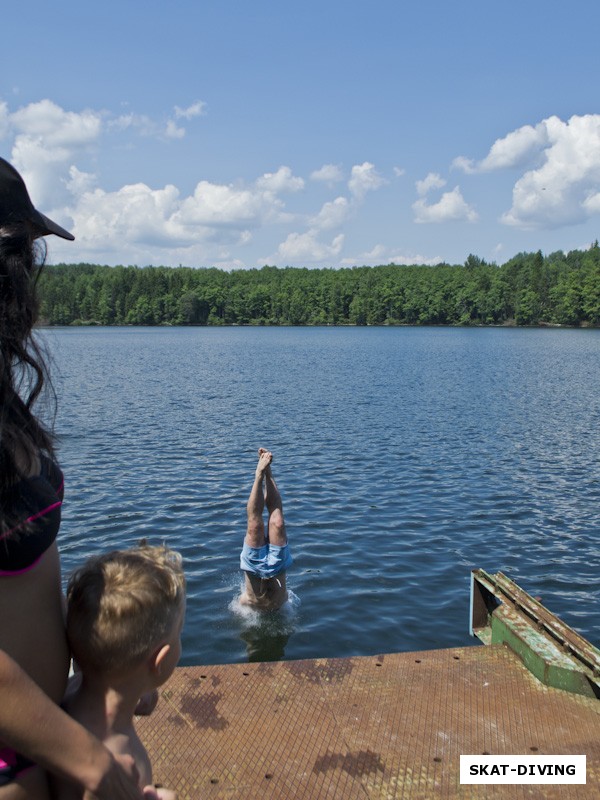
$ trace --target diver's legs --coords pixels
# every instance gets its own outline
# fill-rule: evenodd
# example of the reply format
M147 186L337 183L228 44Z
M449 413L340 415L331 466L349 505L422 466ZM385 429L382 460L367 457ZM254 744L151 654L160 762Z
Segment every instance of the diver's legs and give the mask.
M262 517L265 503L265 497L263 491L263 484L266 470L268 467L272 458L271 452L266 451L261 451L259 457L259 461L256 469L254 481L247 504L247 530L245 538L245 543L250 547L261 547L266 543L264 522Z
M271 545L283 546L287 544L287 537L283 512L281 496L273 477L270 464L265 471L265 500L269 514L268 523L268 538Z

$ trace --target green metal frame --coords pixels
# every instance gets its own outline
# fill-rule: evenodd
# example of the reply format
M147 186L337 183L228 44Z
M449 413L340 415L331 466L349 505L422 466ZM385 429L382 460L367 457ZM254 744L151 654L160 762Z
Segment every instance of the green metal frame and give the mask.
M528 670L545 685L590 697L600 698L600 651L502 573L491 575L480 568L471 573L470 633L486 644L505 644L518 655Z

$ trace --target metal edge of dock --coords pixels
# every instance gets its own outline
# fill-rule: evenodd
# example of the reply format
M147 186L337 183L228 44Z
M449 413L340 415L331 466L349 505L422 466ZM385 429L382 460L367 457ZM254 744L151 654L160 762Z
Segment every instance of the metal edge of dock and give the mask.
M155 714L138 720L137 729L151 756L156 781L177 791L179 800L210 798L271 798L281 800L374 798L424 800L443 798L527 798L531 800L575 800L600 797L600 703L597 693L597 650L499 572L495 577L478 570L473 572L471 600L471 631L490 645L348 658L179 667L164 688ZM460 755L587 755L587 784L529 784L477 785L459 783Z

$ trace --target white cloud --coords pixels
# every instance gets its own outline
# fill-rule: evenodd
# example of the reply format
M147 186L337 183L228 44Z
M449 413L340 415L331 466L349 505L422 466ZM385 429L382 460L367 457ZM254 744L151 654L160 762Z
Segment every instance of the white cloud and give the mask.
M362 257L366 259L365 263L373 263L377 262L380 263L386 252L386 248L382 244L378 244L373 247L371 251L364 253Z
M403 266L421 265L422 266L434 266L443 262L444 259L438 256L431 258L419 254L415 255L396 254L392 254L387 263Z
M34 205L44 208L45 212L51 216L51 210L68 204L70 200L70 193L67 188L68 181L67 177L73 152L68 148L62 147L46 148L42 141L22 135L17 137L12 148L11 161L21 174L26 184Z
M437 223L449 221L458 221L462 220L470 222L474 222L478 219L478 215L472 207L467 204L462 195L458 185L453 191L444 193L439 201L434 204L428 205L425 198L421 198L414 203L412 207L415 214L415 222L420 223Z
M338 234L329 245L318 241L316 231L310 230L305 233L290 233L284 242L280 244L277 253L277 258L281 264L288 265L310 263L322 263L336 259L341 251L344 241L344 234Z
M494 170L521 167L538 158L540 153L549 144L549 132L559 120L555 116L543 121L536 126L526 125L510 133L502 139L498 139L492 146L487 156L478 163L461 156L454 160L453 166L461 169L469 174Z
M412 255L398 254L383 245L378 244L370 251L362 253L354 257L346 257L340 263L345 266L376 266L384 264L392 264L401 266L414 265L423 265L432 266L440 263L443 259L438 257L430 258L420 255Z
M201 116L205 113L206 104L202 101L197 101L185 109L175 105L175 115L177 119L183 118L189 120Z
M180 139L185 136L186 130L173 119L168 119L166 123L160 123L152 119L146 115L142 115L132 112L107 120L107 128L110 130L122 131L133 130L145 137L151 137L159 139Z
M348 186L352 194L358 199L362 199L368 191L374 191L378 189L386 183L385 179L376 171L374 165L365 161L362 165L356 165L352 167L351 175Z
M446 181L437 173L429 172L425 179L416 182L417 192L421 198L433 189L438 189L443 187L446 185Z
M167 138L176 139L180 139L184 137L186 132L185 129L179 126L172 120L168 120L166 125L165 134Z
M77 197L93 190L97 178L94 174L81 171L74 166L71 166L69 170L69 179L66 185L71 194Z
M115 192L106 192L100 189L86 192L79 197L77 205L72 211L74 222L73 231L79 246L92 247L100 246L104 249L108 246L114 249L124 248L125 252L131 243L165 244L181 237L181 232L173 222L173 217L179 206L179 194L175 186L167 186L161 190L153 190L141 183L126 186ZM189 243L193 240L187 237Z
M583 206L585 210L591 214L595 214L600 213L600 192L589 196L583 202Z
M245 268L246 264L238 258L233 257L229 255L225 255L218 254L218 257L210 259L210 265L225 271L237 270ZM202 259L197 262L202 264Z
M102 122L100 113L88 109L81 112L67 112L51 101L46 99L23 107L10 115L10 122L17 132L32 140L43 140L45 148L80 147L97 140L101 132Z
M452 161L451 168L461 169L463 171L468 174L472 174L477 171L474 160L463 156L458 156Z
M341 266L366 266L379 265L386 262L386 258L385 254L388 250L382 245L377 243L371 250L352 257L346 257L341 260Z
M261 190L273 193L288 192L296 192L304 189L304 180L298 177L294 177L290 168L286 166L281 166L276 173L266 173L260 178L256 182L257 187Z
M600 212L600 204L597 198L600 187L600 115L572 116L566 123L554 116L544 121L548 141L542 153L543 159L540 166L525 173L516 183L513 189L512 207L500 219L506 224L523 228L552 228L584 222L588 217Z
M89 110L78 113L65 111L50 100L43 100L23 107L14 112L3 115L5 130L14 137L10 160L23 176L34 204L44 207L48 214L69 202L70 194L68 189L69 171L75 157L93 146L99 140L103 127L102 114ZM59 211L57 221L61 221L63 215Z
M318 170L312 172L310 176L311 180L323 182L330 185L340 182L345 178L341 166L332 164L325 164Z
M206 181L202 181L197 184L193 195L183 200L176 221L187 229L197 225L216 227L258 227L266 219L276 219L284 204L269 191L259 191L227 185L215 184Z
M342 195L323 204L318 214L309 218L309 229L304 233L291 233L278 249L276 258L280 259L282 263L321 263L334 261L342 250L345 235L339 233L330 244L323 243L318 237L322 231L340 228L356 209L368 191L374 191L384 184L385 180L379 175L371 163L365 162L361 165L355 165L352 169L348 186L353 197L351 201ZM311 174L311 179L331 183L338 182L343 177L341 168L329 163Z
M387 182L376 171L373 164L366 162L353 166L348 186L352 195L351 199L341 196L325 203L317 214L309 218L309 230L302 234L296 232L289 235L287 240L279 247L278 255L292 262L321 262L332 259L341 249L344 239L343 235L338 235L330 245L323 244L318 238L320 232L341 227L358 208L367 192L376 190ZM321 177L339 174L327 169L332 165L327 165L318 171Z
M573 116L566 122L555 116L548 117L535 126L527 125L509 133L494 143L486 157L478 162L462 157L456 158L452 165L472 174L488 172L493 170L521 168L526 170L513 186L512 206L500 219L504 224L525 229L557 228L562 226L582 223L600 213L600 114Z
M151 135L157 138L168 136L179 138L186 132L174 119L189 119L202 113L202 104L196 103L186 109L175 109L175 117L164 125L134 113L113 117L106 112L66 112L54 103L45 100L24 107L11 114L4 103L0 104L0 125L5 125L13 139L11 160L24 176L35 204L75 234L77 243L69 249L60 242L52 242L52 253L68 259L76 248L78 258L111 259L115 253L123 263L193 263L195 259L208 259L212 251L225 263L238 263L230 253L221 252L221 247L246 245L258 228L288 220L280 193L301 191L305 181L293 175L290 167L280 167L276 172L264 174L251 186L198 182L192 194L183 197L173 184L154 189L145 183L125 185L112 192L100 187L101 176L82 169L82 157L95 153L101 136L114 132ZM320 220L326 225L325 212Z
M175 121L183 119L189 121L204 114L205 104L201 101L197 101L185 109L175 105L174 111L176 120L169 119L164 130L164 136L168 139L181 139L186 135L186 130ZM149 130L153 129L150 126Z
M120 131L135 130L141 135L161 139L182 139L186 133L186 129L176 122L179 120L185 120L189 121L204 114L205 104L200 100L185 108L174 106L174 119L168 119L165 123L154 120L146 115L130 112L112 118L107 115L107 129Z
M310 223L311 227L321 230L336 228L340 227L347 220L350 210L350 204L346 198L340 196L334 200L324 204L318 214L310 219Z
M168 185L160 189L153 189L143 183L127 185L114 192L107 192L98 188L90 189L95 177L75 170L71 171L71 189L78 195L70 210L78 248L93 253L98 251L118 253L121 258L161 264L160 249L182 263L189 263L195 258L207 258L206 246L210 244L243 246L250 242L254 231L269 223L278 221L283 207L282 201L269 191L199 181L192 195L182 198L176 186Z
M131 129L136 130L143 136L157 136L159 127L152 119L145 115L137 114L133 112L121 115L113 119L109 119L106 126L111 130L117 130L122 131Z
M249 182L218 183L194 178L195 187L184 192L172 184L152 184L151 162L165 152L167 141L183 138L188 121L203 115L205 107L201 100L184 107L175 106L158 120L133 112L120 114L86 109L80 112L67 111L48 99L10 111L9 105L0 101L0 135L7 138L12 160L25 177L35 204L77 235L75 245L52 240L50 252L54 260L83 260L110 263L179 263L243 267L243 247L273 235L273 225L287 224L264 251L273 252L280 241L273 263L340 265L351 259L339 260L345 247L344 226L359 215L366 196L388 183L369 161L353 165L345 191L330 190L323 204L322 187L308 185L311 191L294 200L294 216L286 212L285 194L304 192L308 183L284 165ZM447 219L476 220L476 213L464 200L458 187L442 196L438 203L425 202L435 198L427 192L445 187L445 181L435 172L416 184L421 197L414 206L417 222L440 222ZM102 147L128 148L140 145L149 156L146 181L122 186L103 171ZM380 243L363 252L359 243L352 263L439 263L422 255L402 255ZM325 164L310 174L310 180L333 186L348 178L339 164ZM600 212L600 185L586 194L587 213ZM396 166L388 177L405 175L404 170ZM140 143L141 135L155 140ZM113 192L104 188L111 180ZM363 232L356 230L356 242ZM288 224L301 219L301 224Z
M406 170L404 168L394 167L393 170L396 177L401 177L405 175L406 174Z

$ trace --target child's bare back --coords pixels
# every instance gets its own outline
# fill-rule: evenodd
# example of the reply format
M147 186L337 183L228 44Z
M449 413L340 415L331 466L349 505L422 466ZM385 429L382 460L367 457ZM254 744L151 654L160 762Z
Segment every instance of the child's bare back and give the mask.
M100 740L115 756L132 756L139 773L139 784L148 800L176 800L175 791L153 787L151 761L135 730L134 717L141 695L150 695L172 675L181 654L181 634L185 613L185 583L179 555L167 548L144 547L116 552L90 560L72 576L68 589L67 633L75 661L80 669L71 682L63 703L65 710ZM55 800L82 800L83 795L70 785L57 783L54 790Z

